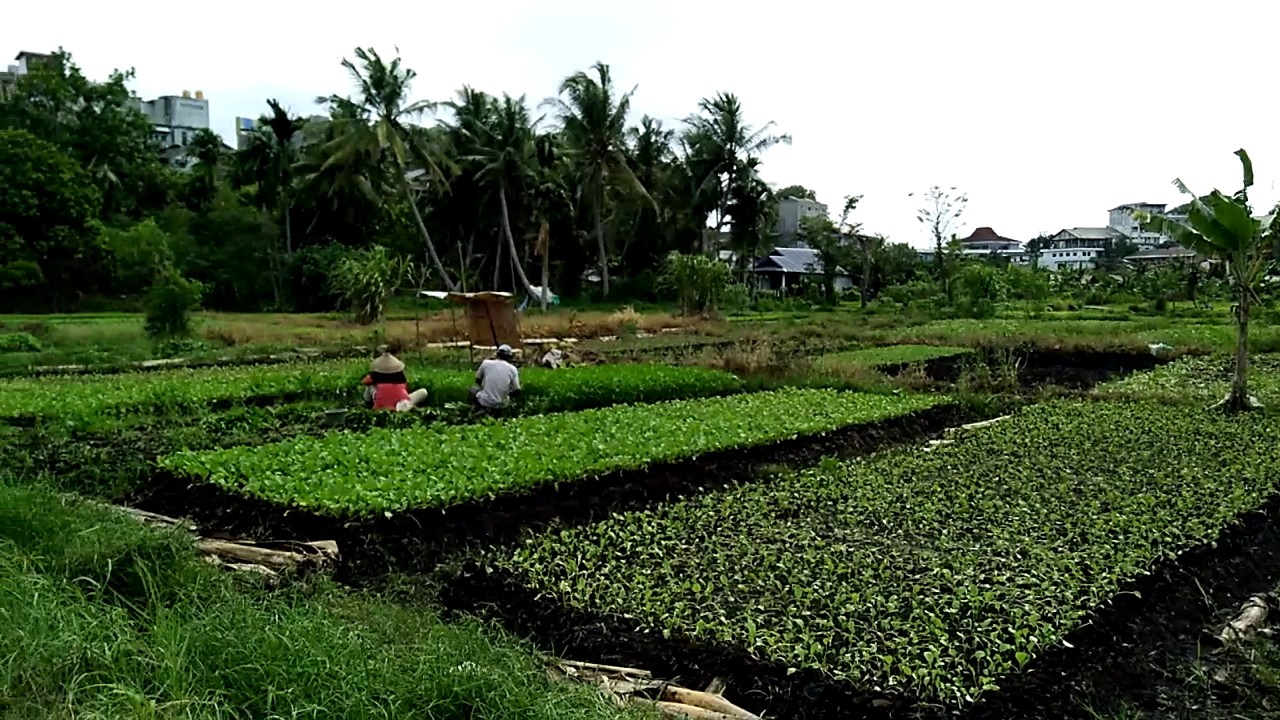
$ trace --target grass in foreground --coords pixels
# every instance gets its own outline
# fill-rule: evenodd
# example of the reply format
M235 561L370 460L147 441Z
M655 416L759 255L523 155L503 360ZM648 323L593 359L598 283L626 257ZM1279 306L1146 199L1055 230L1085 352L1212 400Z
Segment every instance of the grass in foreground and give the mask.
M363 434L336 433L321 437L304 437L264 446L178 453L160 459L161 467L248 495L337 515L365 514L447 506L618 470L638 469L653 463L686 459L709 452L742 448L887 419L930 407L944 400L938 396L857 394L823 390L786 390L701 400L678 401L642 406L623 406L469 426L443 426L401 430L376 429Z
M343 592L320 581L273 593L250 587L197 560L189 542L139 526L135 521L40 490L0 486L0 717L23 718L351 718L460 719L477 717L564 720L623 717L602 696L584 688L552 684L526 649L472 622L448 625L431 613Z
M1056 401L1024 410L1018 416L931 451L896 451L842 465L709 494L657 509L617 515L599 523L534 536L515 552L496 559L532 589L586 611L621 616L661 638L669 635L699 643L727 643L784 667L817 669L866 687L900 691L931 701L965 704L1019 670L1077 626L1087 613L1160 561L1215 538L1237 515L1260 506L1277 486L1276 421L1149 404Z

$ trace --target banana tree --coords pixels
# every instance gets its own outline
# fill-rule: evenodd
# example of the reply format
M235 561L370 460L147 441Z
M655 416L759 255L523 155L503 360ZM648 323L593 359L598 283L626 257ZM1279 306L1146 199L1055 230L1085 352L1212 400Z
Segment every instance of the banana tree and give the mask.
M1222 402L1231 413L1253 408L1255 403L1248 394L1248 335L1251 306L1258 302L1257 290L1271 263L1270 244L1277 230L1276 214L1263 218L1253 217L1247 193L1254 182L1253 166L1247 152L1242 149L1235 152L1242 165L1243 187L1230 197L1215 189L1206 196L1197 196L1179 179L1173 183L1181 192L1192 196L1185 218L1150 213L1142 218L1144 227L1165 234L1181 245L1225 264L1236 302L1232 309L1238 327L1234 375L1230 393Z

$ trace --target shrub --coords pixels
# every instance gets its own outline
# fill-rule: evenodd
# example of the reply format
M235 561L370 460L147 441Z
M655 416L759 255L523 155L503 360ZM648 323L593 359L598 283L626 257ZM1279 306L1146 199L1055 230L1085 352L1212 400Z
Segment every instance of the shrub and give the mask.
M145 308L146 314L145 333L155 341L188 338L192 331L192 313L199 309L204 287L198 282L186 279L170 266L158 271L146 297Z
M0 353L21 352L39 352L43 349L38 339L29 333L25 332L0 334Z

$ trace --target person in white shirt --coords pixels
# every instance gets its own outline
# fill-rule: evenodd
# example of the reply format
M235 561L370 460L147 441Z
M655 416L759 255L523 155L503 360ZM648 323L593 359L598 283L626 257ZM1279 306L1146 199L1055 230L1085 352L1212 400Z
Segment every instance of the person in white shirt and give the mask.
M490 412L498 411L507 406L511 397L518 394L521 389L518 369L512 364L513 350L509 345L503 344L497 348L496 357L484 360L480 365L476 374L476 386L469 389L469 396L474 406L482 410Z

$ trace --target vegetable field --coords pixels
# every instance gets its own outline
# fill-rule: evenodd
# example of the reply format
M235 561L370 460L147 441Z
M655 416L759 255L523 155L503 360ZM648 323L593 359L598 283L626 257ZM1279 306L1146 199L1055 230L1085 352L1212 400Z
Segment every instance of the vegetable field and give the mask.
M1258 507L1277 487L1276 422L1153 404L1054 401L930 451L906 450L792 475L772 483L743 485L651 510L621 514L596 524L533 536L510 554L499 554L499 563L534 592L552 595L566 606L642 628L656 637L735 646L779 668L819 670L868 690L878 689L951 704L970 702L1062 640L1091 611L1162 560L1212 540L1240 514Z
M907 395L892 396L792 389L719 398L614 407L477 425L373 430L366 433L335 433L320 437L303 437L265 446L176 453L160 459L160 465L172 471L259 498L330 514L359 515L446 506L609 472L636 469L716 451L742 448L883 420L932 407L944 399L940 396Z
M292 365L243 366L73 377L32 378L0 381L0 418L46 420L90 428L99 419L126 417L137 414L188 414L231 405L304 400L356 401L362 392L360 381L367 370L367 363L345 360ZM742 382L732 374L700 368L657 365L608 365L556 370L533 368L522 370L525 412L546 412L729 394L741 390ZM474 383L473 371L411 365L406 371L412 388L426 388L432 405L467 401L466 389Z

